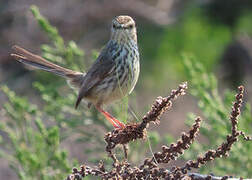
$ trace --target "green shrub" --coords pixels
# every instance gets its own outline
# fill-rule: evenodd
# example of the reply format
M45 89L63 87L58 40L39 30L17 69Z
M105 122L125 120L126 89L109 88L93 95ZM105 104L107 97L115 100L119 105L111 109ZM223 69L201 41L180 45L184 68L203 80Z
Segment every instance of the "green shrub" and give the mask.
M200 132L206 139L206 143L194 143L190 152L185 154L185 158L188 159L192 158L210 148L215 148L226 139L226 135L230 132L231 126L229 121L230 107L234 99L235 92L229 90L225 90L224 97L221 97L218 88L218 83L216 77L212 73L208 73L200 62L191 57L184 57L184 63L187 76L188 76L190 87L189 87L191 94L197 98L198 106L202 112L205 118L201 128ZM225 159L218 159L208 166L203 166L200 170L200 172L206 174L213 173L219 175L223 175L228 174L245 177L251 177L252 175L252 159L252 151L251 153L252 144L240 140L231 150L230 156L224 160ZM252 123L251 108L249 103L247 103L244 108L239 121L239 129L248 133L252 133ZM189 114L188 123L192 123L195 117L193 114Z

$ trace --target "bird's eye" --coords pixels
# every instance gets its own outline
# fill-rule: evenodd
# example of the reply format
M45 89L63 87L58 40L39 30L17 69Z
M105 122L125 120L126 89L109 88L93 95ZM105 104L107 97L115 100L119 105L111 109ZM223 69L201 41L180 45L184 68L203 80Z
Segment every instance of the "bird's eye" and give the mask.
M132 23L130 26L129 24L129 28L132 29L133 27Z
M117 25L113 24L113 28L116 28L116 26Z

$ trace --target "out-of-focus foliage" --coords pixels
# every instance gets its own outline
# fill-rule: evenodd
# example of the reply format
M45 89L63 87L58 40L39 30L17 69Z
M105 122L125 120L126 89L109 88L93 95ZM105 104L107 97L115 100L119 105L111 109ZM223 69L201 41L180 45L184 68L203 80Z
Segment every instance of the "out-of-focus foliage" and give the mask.
M190 12L185 12L185 15L179 21L176 25L166 29L163 39L162 44L159 50L161 52L159 58L166 59L176 66L180 66L176 70L180 68L182 72L181 53L184 52L189 52L196 55L199 61L204 63L208 69L208 70L212 70L213 65L214 65L223 51L226 44L230 41L231 37L230 31L227 27L219 25L210 24L207 20L202 14L201 10L196 8L189 11Z
M150 59L150 64L156 64L149 66L153 69L147 74L156 80L154 81L158 84L164 82L164 78L175 81L179 78L184 78L185 74L183 71L183 65L181 58L181 54L184 52L188 52L196 56L198 60L203 63L207 67L208 71L213 70L213 66L216 65L218 60L227 44L231 41L231 33L229 28L223 25L218 25L212 24L208 21L206 16L202 13L202 9L198 8L188 8L184 13L184 14L177 22L177 23L170 26L165 27L161 34L157 35L159 42L154 42L158 44L157 45L156 53L154 59ZM157 80L156 76L160 76Z
M238 1L234 0L221 0L223 1L215 0L211 0L204 6L205 12L205 13L213 23L218 24L225 24L225 25L230 27L231 28L235 28L237 25L237 23L243 15L250 11L251 11L252 6L252 2L249 0Z
M26 180L37 179L64 179L67 173L71 170L73 163L67 160L67 152L60 147L59 127L55 126L46 127L42 121L42 113L37 106L28 102L26 98L22 98L18 96L6 86L2 86L1 90L7 95L9 102L4 104L5 115L8 121L1 121L0 126L0 130L4 132L8 135L8 143L1 140L1 145L4 149L0 148L1 155L9 161L10 165L16 172L20 179Z
M223 23L215 23L209 18L209 14L206 13L208 7L200 6L196 3L187 3L191 5L186 7L181 17L179 17L175 24L170 25L160 28L154 28L145 27L149 30L143 30L143 37L140 36L140 46L143 46L143 58L145 61L145 68L147 70L142 72L145 78L144 84L145 82L150 89L155 83L155 87L159 87L163 86L163 83L169 81L176 81L179 79L185 79L187 74L184 73L183 64L181 56L184 52L195 56L198 61L203 64L208 72L214 71L217 65L219 65L222 55L229 44L233 41L236 36L247 34L252 34L252 28L251 23L252 15L251 11L244 11L237 19L235 24L231 27ZM149 82L150 86L148 86Z
M218 83L216 77L212 73L208 73L201 63L194 58L190 57L184 57L185 71L189 79L190 88L191 94L198 99L198 106L201 110L204 116L204 122L199 132L207 138L207 143L205 144L195 142L190 150L190 152L185 154L185 159L191 159L210 148L215 148L219 145L226 139L226 135L231 132L231 124L229 119L232 103L234 99L235 92L233 92L226 90L223 98L221 98L218 89ZM241 140L236 145L232 147L231 152L229 157L225 159L216 159L212 165L204 166L199 170L203 173L213 173L219 175L227 174L238 175L244 177L252 177L252 171L249 170L252 168L252 151L251 153L252 144ZM252 128L251 124L252 122L251 107L249 103L247 103L241 113L239 120L239 129L248 133L248 134L252 132ZM194 122L195 115L190 114L188 124Z
M251 37L252 33L252 24L250 23L252 18L252 12L248 12L240 18L237 24L237 30L236 30L238 33L250 35Z

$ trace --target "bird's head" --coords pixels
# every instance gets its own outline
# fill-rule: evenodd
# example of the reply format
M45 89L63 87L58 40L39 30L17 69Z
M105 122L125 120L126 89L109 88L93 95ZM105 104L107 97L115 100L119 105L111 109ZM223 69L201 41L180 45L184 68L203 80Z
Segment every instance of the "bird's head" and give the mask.
M137 42L137 38L135 21L129 16L122 15L115 17L112 21L111 34L111 38L119 43L125 43L125 42L133 40L133 41Z

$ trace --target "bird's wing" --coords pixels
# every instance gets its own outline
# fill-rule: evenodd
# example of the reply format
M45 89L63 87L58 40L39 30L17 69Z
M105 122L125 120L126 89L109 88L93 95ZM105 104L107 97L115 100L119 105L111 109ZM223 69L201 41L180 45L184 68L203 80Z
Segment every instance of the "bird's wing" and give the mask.
M108 48L105 48L101 53L97 59L91 67L87 73L83 81L82 86L79 92L79 93L75 106L77 108L82 98L88 94L93 87L94 87L106 77L112 73L115 69L112 67L115 67L115 62L113 61L111 56L108 51L109 51Z

